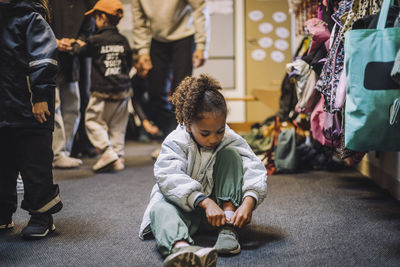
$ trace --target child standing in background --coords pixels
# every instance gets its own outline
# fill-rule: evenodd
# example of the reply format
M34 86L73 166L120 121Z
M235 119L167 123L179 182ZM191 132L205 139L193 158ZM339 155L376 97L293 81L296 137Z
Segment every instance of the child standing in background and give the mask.
M226 254L236 254L240 252L240 245L235 229L240 228L251 221L253 210L262 202L266 195L267 183L267 174L263 163L258 159L244 139L234 132L226 125L227 109L225 99L219 91L221 87L217 80L202 74L199 78L187 77L178 87L172 98L177 120L180 125L164 140L161 152L155 164L154 171L157 184L153 188L150 202L146 209L139 233L140 239L152 231L160 253L165 257L164 266L216 266L217 253ZM201 227L212 230L218 230L218 238L214 248L206 248L193 246L192 236Z
M132 95L131 84L129 76L129 72L132 66L132 53L127 39L121 35L116 27L123 15L123 6L119 0L99 0L92 9L84 15L93 15L96 20L97 31L96 34L88 38L86 45L80 43L81 47L74 50L83 56L92 57L91 93L86 112L85 124L87 133L90 141L102 154L100 158L93 166L93 171L97 172L111 170L119 171L125 168L123 156L124 156L125 133L129 115L128 108L128 104Z
M52 164L53 160L52 141L52 133L54 126L54 109L55 83L57 68L57 61L56 56L57 44L56 39L47 21L49 15L47 1L43 0L17 1L0 0L0 148L0 230L9 229L15 226L11 218L17 207L17 193L16 188L18 175L20 172L24 185L24 198L21 204L21 208L28 211L31 216L27 226L22 230L22 237L26 239L39 239L44 237L55 230L52 214L60 211L63 206L59 194L59 187L53 183Z

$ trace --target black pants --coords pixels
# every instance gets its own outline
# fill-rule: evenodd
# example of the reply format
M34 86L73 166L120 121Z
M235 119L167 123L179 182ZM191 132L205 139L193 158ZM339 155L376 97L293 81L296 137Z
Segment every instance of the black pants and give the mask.
M150 54L153 67L148 76L149 94L149 101L150 117L163 132L165 136L175 129L177 125L174 113L173 112L172 107L168 99L169 94L172 94L181 81L187 76L191 75L193 70L192 57L194 49L194 36L175 41L166 43L157 41L153 39L151 43Z
M9 216L16 211L17 205L16 180L20 171L24 184L24 198L20 207L31 212L48 213L54 213L58 211L62 208L62 204L59 198L59 190L58 185L53 185L52 164L53 159L52 142L52 132L48 129L38 129L15 128L4 127L0 129L0 216L5 217Z

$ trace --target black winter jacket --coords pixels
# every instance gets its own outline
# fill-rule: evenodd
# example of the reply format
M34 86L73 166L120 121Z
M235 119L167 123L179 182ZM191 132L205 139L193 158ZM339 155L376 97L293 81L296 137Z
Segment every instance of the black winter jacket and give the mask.
M54 121L54 104L55 82L57 70L57 60L56 55L57 45L55 37L50 27L41 14L44 14L43 7L30 1L14 1L10 3L0 3L0 127L24 127L43 128L53 129ZM41 124L33 117L32 108L34 103L47 101L51 115L45 123Z
M114 26L106 26L98 30L95 35L89 37L86 45L76 50L81 55L92 58L91 87L91 93L99 97L111 99L123 99L131 95L131 82L129 76L129 72L132 66L132 51L126 38L118 32L118 29Z

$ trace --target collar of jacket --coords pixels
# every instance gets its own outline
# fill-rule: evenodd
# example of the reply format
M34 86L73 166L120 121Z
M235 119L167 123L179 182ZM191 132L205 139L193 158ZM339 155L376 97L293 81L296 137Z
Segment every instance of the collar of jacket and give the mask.
M108 25L110 26L105 26L101 28L98 29L96 33L98 34L106 31L114 31L118 32L118 30L116 26L114 26Z

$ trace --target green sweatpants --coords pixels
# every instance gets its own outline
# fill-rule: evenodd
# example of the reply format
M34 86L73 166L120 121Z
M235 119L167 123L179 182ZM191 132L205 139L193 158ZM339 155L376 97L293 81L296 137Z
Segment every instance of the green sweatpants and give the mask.
M212 230L213 228L207 221L204 210L198 207L193 212L186 212L172 203L165 201L160 201L153 206L150 212L151 224L151 228L161 255L165 256L170 254L173 246L178 241L185 240L193 245L191 236L197 232L201 227L207 230ZM230 201L237 207L241 204L242 198L243 167L241 157L236 150L229 148L225 148L217 153L216 160L213 172L214 186L212 194L210 196L221 208L223 202Z

